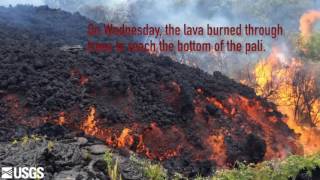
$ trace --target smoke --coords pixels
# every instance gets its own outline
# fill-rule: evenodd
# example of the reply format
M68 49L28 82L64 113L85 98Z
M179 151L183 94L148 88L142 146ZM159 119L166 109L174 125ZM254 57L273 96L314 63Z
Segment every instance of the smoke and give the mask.
M211 9L214 5L206 7L201 7L200 0L196 0L192 1L188 0L184 1L168 1L140 0L130 6L133 13L137 20L137 24L147 24L145 23L162 25L170 23L176 25L180 26L186 23L190 25L196 26L212 23L219 25L224 25L228 24L228 20L222 16L224 15L217 12L213 12L213 9Z
M158 26L162 26L169 23L175 26L183 26L183 24L187 24L191 26L200 26L205 27L208 23L212 26L230 26L248 23L265 26L277 24L281 24L284 28L286 34L294 33L298 33L299 29L299 19L302 14L308 10L318 7L320 0L308 0L304 1L296 0L273 0L271 4L263 0L214 0L165 0L161 1L157 0L64 0L19 0L11 1L5 0L0 3L0 5L18 4L47 5L52 8L56 8L71 12L79 12L83 15L98 22L108 22L120 25L124 23L132 25L141 26L147 24ZM204 53L180 53L168 54L174 59L180 62L194 65L210 73L217 70L231 76L236 72L249 64L253 64L258 60L266 56L271 49L273 43L283 43L286 39L277 40L277 42L264 37L258 37L263 40L267 50L265 53L247 55L222 53L213 55ZM173 40L178 38L183 41L194 40L201 42L211 42L217 39L205 36L181 37L166 37ZM237 37L237 40L243 42L254 41L256 38L241 37ZM142 41L150 40L159 41L153 37L148 37Z
M44 5L44 0L4 0L0 1L0 6L8 6L10 5L15 6L19 4L30 5L38 6L43 5Z
M309 11L303 15L300 19L300 27L301 35L304 41L308 41L312 33L314 26L315 23L320 20L320 11L312 10L313 11Z
M132 25L141 26L147 24L158 26L162 26L166 24L170 24L182 27L184 23L193 26L199 26L206 27L207 23L213 26L232 26L249 23L256 25L268 26L269 25L281 24L284 28L286 34L299 32L299 19L302 14L309 9L319 5L319 0L307 0L303 2L299 0L288 0L278 1L276 0L272 3L268 3L263 0L214 0L166 0L162 1L154 0L111 0L107 1L99 0L76 0L45 0L46 4L54 8L60 8L67 11L73 12L77 11L86 16L99 22L109 22L120 25L124 23ZM245 55L237 53L220 53L216 54L204 53L177 53L165 53L175 60L179 62L198 67L209 73L216 71L220 71L232 77L247 66L252 66L259 60L267 56L271 49L273 43L285 43L286 39L278 39L275 41L265 37L237 37L237 40L243 42L253 42L258 39L262 39L267 50L265 53L258 53L249 55ZM192 40L199 42L212 42L218 40L218 38L203 36L193 36L191 37L182 36L178 37L161 37L169 41L174 41L178 39L185 42ZM152 37L147 37L141 41L160 41Z
M268 3L263 0L254 1L250 0L168 0L161 1L153 0L69 0L1 0L0 5L4 6L22 4L28 4L37 6L42 5L47 5L52 8L56 8L72 12L78 11L83 14L93 18L98 21L111 21L115 18L122 19L129 19L131 24L152 24L161 25L169 23L177 25L181 25L185 23L192 25L201 25L209 23L215 25L225 25L248 22L262 24L266 25L279 23L284 25L288 28L295 29L299 26L298 18L307 10L312 8L316 9L319 5L320 0L307 0L303 2L296 0L276 0L272 3ZM120 17L116 17L113 13L117 13L121 10Z

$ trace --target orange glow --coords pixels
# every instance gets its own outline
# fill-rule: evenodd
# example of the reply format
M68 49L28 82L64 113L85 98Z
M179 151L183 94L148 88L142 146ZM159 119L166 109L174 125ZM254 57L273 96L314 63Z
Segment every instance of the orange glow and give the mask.
M118 147L125 147L127 145L131 146L132 145L134 140L133 139L131 135L129 134L133 131L127 128L124 128L121 134L117 140Z
M222 167L226 165L225 163L227 158L226 152L226 148L224 142L224 137L221 133L220 135L213 135L208 137L207 142L212 149L212 152L211 159L216 159L216 162L219 167Z
M285 131L278 126L284 124L279 117L276 116L276 113L273 113L274 109L261 104L261 100L244 97L238 94L229 94L228 98L210 97L204 97L203 94L198 94L196 98L193 100L195 116L193 123L201 129L200 136L203 143L207 145L207 149L202 152L197 151L195 158L199 160L204 159L208 159L213 160L217 163L218 167L227 167L229 163L227 152L227 147L225 144L225 138L227 137L239 142L243 141L246 135L253 134L263 139L266 144L266 151L264 159L283 158L290 154L297 153L297 154L301 153L301 149L294 139L294 134L288 129ZM208 112L207 110L208 104L214 105L210 112L212 116L203 116ZM227 123L231 127L221 127L220 123L226 123L226 121L230 121ZM237 132L242 131L242 135L238 137ZM221 117L222 112L225 116ZM259 130L255 129L259 126ZM214 110L215 108L221 111ZM198 92L197 88L195 91Z
M80 127L85 133L90 135L94 135L96 134L98 129L97 129L96 125L95 116L96 111L94 107L92 107L91 106L90 111L87 118L84 122L82 126Z
M58 125L62 125L65 124L65 116L64 112L63 112L59 113L58 123L57 121Z
M308 102L306 98L312 94L302 94L305 93L316 91L316 87L315 78L312 71L305 72L308 78L300 80L298 77L302 76L296 74L305 66L301 61L294 58L288 59L281 50L274 48L272 52L268 58L259 62L255 67L254 74L256 86L254 86L257 94L267 98L276 104L281 112L287 116L286 121L287 125L299 135L298 141L303 147L304 154L311 154L320 151L320 131L315 127L311 127L299 122L299 118L297 114L297 108L303 106ZM301 110L300 114L310 114L309 121L318 122L320 121L320 99L315 99L314 102L310 103L310 112L306 112L306 110ZM316 18L320 17L320 13L311 11L302 17L303 25L308 27L301 27L302 34L305 35L309 32L310 24L313 24ZM308 20L309 16L313 17Z
M88 77L81 75L80 80L80 85L82 85L82 86L86 84L89 80Z
M183 136L179 130L173 126L170 129L164 130L158 127L156 123L151 123L149 128L142 132L142 133L139 137L138 149L136 150L139 152L146 154L147 157L151 159L165 160L178 155L181 147L180 145L185 143ZM176 143L179 142L181 143Z
M279 119L273 116L266 116L266 113L270 110L262 106L259 101L251 100L245 97L237 95L234 95L223 101L218 101L215 97L207 98L208 101L218 108L227 115L231 117L236 120L238 115L243 113L248 120L262 128L261 135L265 141L267 145L265 159L279 158L283 158L290 154L294 152L300 152L296 145L294 141L292 141L293 137L288 137L283 134L277 127L277 123ZM251 134L252 130L247 124L243 124L240 128L245 130L247 134ZM214 154L218 148L221 155L221 150L223 146L220 139L220 143L215 144L221 148L213 147ZM223 165L224 160L223 156L215 161L219 162ZM216 136L213 141L210 136L208 142L218 142ZM281 143L285 141L287 143Z
M163 160L171 158L179 155L180 150L182 144L186 143L182 134L179 129L175 128L174 126L166 130L159 128L156 123L152 123L148 126L141 124L134 124L130 125L129 124L130 128L126 127L122 128L120 135L118 130L125 124L120 126L116 125L106 128L98 127L94 118L94 108L92 108L88 117L85 121L81 127L81 129L85 131L86 134L93 135L100 139L104 139L107 144L116 148L123 148L133 150L138 153L146 155L149 159Z
M226 114L231 115L233 115L234 111L233 113L234 110L228 108L223 105L222 102L221 102L215 98L213 97L207 97L207 101L209 102L220 109Z

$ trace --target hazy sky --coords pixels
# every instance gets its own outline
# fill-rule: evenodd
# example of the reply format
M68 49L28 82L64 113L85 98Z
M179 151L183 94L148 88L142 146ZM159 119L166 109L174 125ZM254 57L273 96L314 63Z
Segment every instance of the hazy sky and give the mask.
M7 6L11 4L11 5L22 4L30 4L35 5L39 6L37 5L41 5L45 4L43 2L43 0L0 0L0 6Z
M7 6L11 4L11 5L22 4L27 4L38 5L36 6L40 5L44 5L44 0L0 0L0 6ZM129 0L110 0L105 2L109 5L110 5L123 3ZM90 3L90 0L88 0L88 3ZM104 1L101 1L102 5ZM130 0L133 1L135 0ZM95 0L94 2L96 2Z

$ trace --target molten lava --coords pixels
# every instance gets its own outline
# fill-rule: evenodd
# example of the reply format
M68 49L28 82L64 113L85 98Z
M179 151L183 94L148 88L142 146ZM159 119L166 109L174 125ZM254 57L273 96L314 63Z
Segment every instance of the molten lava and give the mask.
M90 114L82 127L86 134L93 135L98 138L105 140L107 144L116 148L122 148L132 150L145 155L151 159L163 160L168 159L174 157L178 155L181 147L180 143L184 143L184 138L182 134L178 128L172 127L166 130L163 130L157 127L156 123L152 123L149 125L144 124L140 124L122 125L125 127L121 130L122 127L118 125L106 128L96 126L96 122L93 117L92 110Z
M97 132L97 128L95 119L95 115L96 111L94 107L90 107L90 111L87 118L84 122L83 124L80 128L87 134L91 135L95 135Z
M60 112L59 115L59 117L57 123L59 125L64 125L65 123L65 113L64 112Z
M120 148L127 146L125 145L131 146L133 144L134 140L131 134L132 130L131 130L128 128L124 128L121 134L117 140L118 142L117 141L117 146Z
M208 137L207 142L210 147L211 145L212 150L212 154L210 158L211 159L216 159L216 162L219 167L221 167L225 166L227 158L226 152L226 148L224 142L224 137L221 133L220 135L213 135ZM218 157L220 158L217 158Z

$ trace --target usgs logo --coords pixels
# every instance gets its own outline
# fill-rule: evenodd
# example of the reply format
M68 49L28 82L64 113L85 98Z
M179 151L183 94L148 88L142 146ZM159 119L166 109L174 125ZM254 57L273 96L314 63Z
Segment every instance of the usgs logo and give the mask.
M4 179L40 179L44 178L44 168L42 167L2 167L1 170L1 178Z

